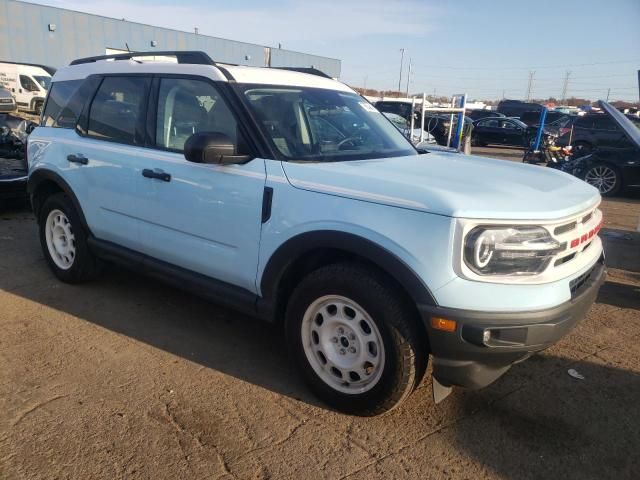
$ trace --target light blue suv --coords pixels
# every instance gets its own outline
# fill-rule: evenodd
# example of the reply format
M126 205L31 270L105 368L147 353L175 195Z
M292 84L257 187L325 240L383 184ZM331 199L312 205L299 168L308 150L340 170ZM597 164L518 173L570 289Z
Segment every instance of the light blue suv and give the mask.
M584 316L594 300L605 275L601 242L597 234L602 222L597 189L555 170L471 156L436 153L421 155L381 113L345 85L328 78L281 69L218 65L202 52L154 52L154 56L176 60L159 62L138 53L76 60L55 74L39 127L31 134L28 145L29 189L45 256L54 274L63 282L80 283L96 276L103 262L116 262L268 321L283 322L292 361L315 393L334 408L362 415L375 415L399 405L420 383L431 355L435 401L441 401L453 386L477 388L490 384L516 363L558 341Z

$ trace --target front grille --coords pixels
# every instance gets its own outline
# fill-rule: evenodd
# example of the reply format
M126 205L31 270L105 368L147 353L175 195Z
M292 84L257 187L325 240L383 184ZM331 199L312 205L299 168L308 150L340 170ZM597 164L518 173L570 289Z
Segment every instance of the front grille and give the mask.
M576 228L577 224L576 220L573 222L569 223L555 228L554 233L556 235L560 235L564 233L568 232Z
M588 222L592 217L593 216L593 212L590 212L590 213L583 217L581 221L583 224Z
M12 103L14 102L10 99L0 98L0 103Z

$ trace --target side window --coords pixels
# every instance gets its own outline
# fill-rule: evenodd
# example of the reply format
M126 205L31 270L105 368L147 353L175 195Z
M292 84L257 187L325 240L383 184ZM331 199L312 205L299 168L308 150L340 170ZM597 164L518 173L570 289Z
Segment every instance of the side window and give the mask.
M90 109L88 125L88 135L102 139L106 139L129 144L140 144L144 142L136 133L136 128L141 117L144 113L143 108L148 91L150 80L144 77L105 77L95 96Z
M487 127L495 128L499 127L499 123L498 121L494 119L492 119L488 120L482 121L480 126Z
M25 75L20 75L20 83L23 89L24 89L30 92L33 91L37 91L40 89L39 88L33 80L29 77Z
M192 135L198 132L215 132L224 134L230 138L238 153L245 149L239 145L238 125L234 116L216 88L207 81L187 79L166 78L161 80L159 90L156 129L156 145L162 148L177 151L183 151L186 140Z
M53 83L49 92L41 125L46 127L73 128L81 111L83 105L83 101L71 101L72 97L81 85L84 80L72 80Z
M613 120L609 116L601 115L603 116L594 117L593 122L593 128L601 130L619 130L617 126Z

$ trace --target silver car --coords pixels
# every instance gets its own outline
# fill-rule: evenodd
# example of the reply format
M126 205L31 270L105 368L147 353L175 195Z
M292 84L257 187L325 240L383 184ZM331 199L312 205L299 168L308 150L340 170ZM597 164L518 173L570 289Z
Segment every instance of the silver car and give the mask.
M0 113L12 112L16 110L17 106L14 98L10 91L0 86Z

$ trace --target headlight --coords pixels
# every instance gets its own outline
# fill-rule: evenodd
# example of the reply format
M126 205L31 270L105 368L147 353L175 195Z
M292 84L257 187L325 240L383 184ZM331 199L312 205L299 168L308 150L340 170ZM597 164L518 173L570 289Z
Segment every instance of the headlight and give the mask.
M547 230L541 227L531 226L480 226L473 229L467 234L464 244L464 260L467 266L476 274L485 276L516 275L533 275L544 271L554 256L563 249L563 245L552 238Z

